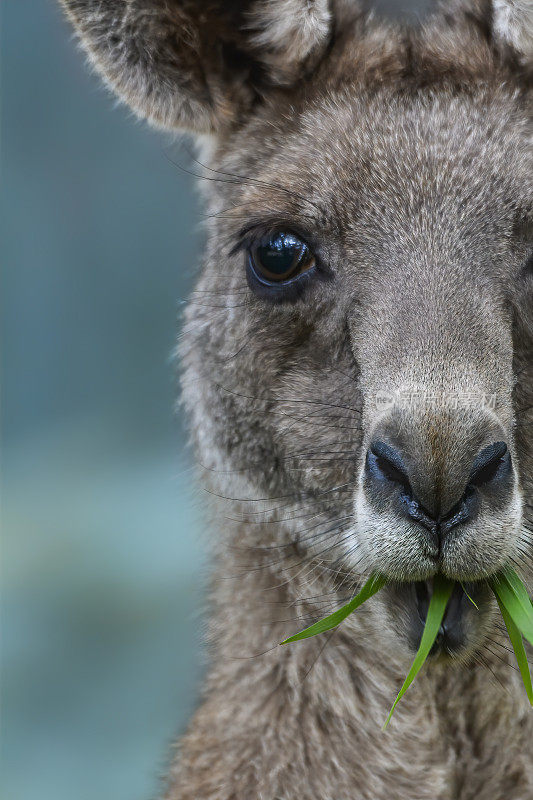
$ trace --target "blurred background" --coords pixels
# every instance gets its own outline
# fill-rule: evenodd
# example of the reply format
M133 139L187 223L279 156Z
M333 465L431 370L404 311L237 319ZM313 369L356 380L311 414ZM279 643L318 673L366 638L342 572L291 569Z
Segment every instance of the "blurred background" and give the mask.
M191 290L201 247L201 212L192 179L171 162L189 166L187 151L134 120L125 108L118 108L87 69L53 0L3 0L2 7L1 325L2 359L2 683L1 798L7 800L144 800L158 796L172 738L182 730L195 703L203 671L201 610L207 558L201 515L201 489L195 488L182 420L174 415L175 381L170 355L178 332L181 302ZM380 0L379 11L421 13L427 2Z

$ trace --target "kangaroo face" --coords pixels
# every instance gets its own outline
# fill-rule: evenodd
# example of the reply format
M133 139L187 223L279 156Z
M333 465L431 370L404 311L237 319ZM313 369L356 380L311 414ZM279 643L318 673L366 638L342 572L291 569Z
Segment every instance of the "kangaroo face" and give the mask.
M198 417L220 420L215 435L219 452L215 458L211 440L202 455L221 476L220 489L229 496L297 497L300 523L290 523L303 551L313 552L342 573L378 570L399 581L391 608L414 621L413 644L419 623L417 609L426 597L425 581L439 571L468 584L496 572L510 561L520 561L530 538L524 526L521 474L527 455L517 450L515 429L532 424L513 404L517 364L531 365L531 350L518 361L520 349L528 346L524 323L532 320L533 280L530 258L533 243L526 219L531 210L533 163L527 120L514 100L494 87L473 97L418 92L398 98L387 89L366 95L343 86L337 95L319 95L293 111L289 131L284 120L256 119L217 160L218 176L247 175L231 184L215 182L210 208L214 221L204 273L188 313L194 376L211 396ZM463 646L467 624L475 621L464 595L449 642ZM199 345L210 376L194 361ZM472 585L469 595L483 591Z
M218 114L220 132L205 145L209 225L204 268L187 311L182 348L184 397L191 415L200 459L217 493L237 499L258 542L289 546L322 567L330 581L351 590L361 576L377 569L393 581L380 600L384 624L400 646L417 646L434 575L440 571L462 583L450 605L445 624L445 650L456 653L478 647L491 621L488 601L475 613L467 595L485 600L482 580L512 561L527 571L531 558L533 350L533 168L529 10L512 5L513 26L496 14L490 31L489 3L466 4L452 24L443 20L409 40L384 28L362 28L357 16L336 27L321 3L307 5L314 35L301 41L283 36L302 27L266 19L248 52L240 39L227 44L223 67L248 76L225 85L220 66L209 87L211 64L206 72L211 104L195 85L196 73L187 72L187 82L166 32L176 19L152 2L149 65L124 49L135 20L126 18L112 41L80 11L92 3L66 3L94 58L124 98L159 122L197 118L207 132ZM250 61L262 47L260 75L269 71L271 81L258 100ZM163 92L178 73L181 92L194 92L179 109ZM189 8L198 53L213 44ZM165 84L150 71L163 51ZM259 501L267 504L270 525L255 510Z

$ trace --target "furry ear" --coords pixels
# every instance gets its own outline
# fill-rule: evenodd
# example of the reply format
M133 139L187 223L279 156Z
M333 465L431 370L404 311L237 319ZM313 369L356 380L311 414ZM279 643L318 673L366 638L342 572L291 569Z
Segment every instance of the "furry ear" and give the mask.
M512 52L520 64L528 66L533 64L533 0L441 0L440 7L449 25L455 28L459 25L466 24L474 25L480 33L496 47L507 53Z
M494 30L496 36L513 47L513 48L525 62L533 63L533 0L493 0Z
M270 85L292 83L317 62L327 47L332 25L328 0L174 0L60 0L93 64L109 86L140 116L164 128L180 128L206 133L237 122Z

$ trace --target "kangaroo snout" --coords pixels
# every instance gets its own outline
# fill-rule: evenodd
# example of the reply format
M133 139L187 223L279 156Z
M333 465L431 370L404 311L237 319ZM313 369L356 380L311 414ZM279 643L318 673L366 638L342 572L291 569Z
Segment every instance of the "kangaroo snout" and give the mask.
M474 520L479 515L481 502L480 493L490 503L494 500L499 505L509 500L513 486L513 475L512 460L507 445L504 441L497 441L481 449L475 457L468 472L460 466L459 479L449 488L433 478L427 479L434 471L432 464L427 462L419 463L400 448L377 438L372 443L366 454L364 478L365 490L371 501L379 505L385 496L400 518L417 522L422 528L432 552L438 557L445 541L451 531ZM445 475L451 472L446 470Z
M415 409L393 409L384 419L380 419L372 431L362 466L358 507L365 539L371 530L375 539L369 553L389 575L404 580L419 580L436 571L443 571L456 579L475 580L497 571L506 555L520 523L520 501L512 454L513 443L491 411L468 406L454 410L443 410L423 405Z

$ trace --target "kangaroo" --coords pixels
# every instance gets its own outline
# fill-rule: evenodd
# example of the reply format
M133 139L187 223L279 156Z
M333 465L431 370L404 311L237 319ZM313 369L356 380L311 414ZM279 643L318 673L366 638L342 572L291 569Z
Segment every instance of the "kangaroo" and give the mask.
M60 0L92 63L120 99L155 126L196 135L208 216L206 252L197 284L188 304L179 351L183 398L216 532L209 618L210 665L200 705L179 744L168 782L167 800L533 800L533 718L487 578L512 563L531 587L533 574L533 4L528 0L448 0L415 28L378 20L351 0ZM436 573L457 580L433 656L400 705L386 733L380 728L417 650ZM374 570L390 578L387 586L332 633L280 648L279 642L347 601Z

